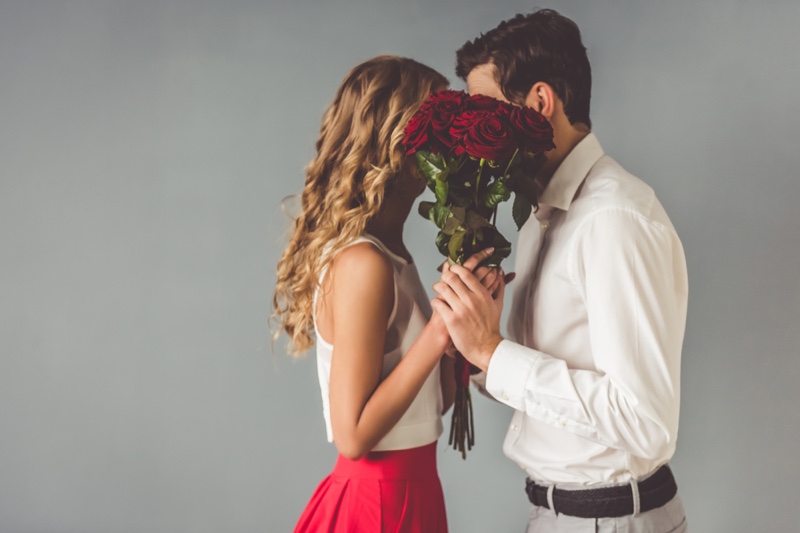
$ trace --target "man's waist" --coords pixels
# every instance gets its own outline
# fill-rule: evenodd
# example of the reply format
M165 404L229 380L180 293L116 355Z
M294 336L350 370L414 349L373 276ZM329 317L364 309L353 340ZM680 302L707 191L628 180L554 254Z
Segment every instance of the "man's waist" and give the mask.
M550 509L560 514L584 518L618 517L637 514L661 507L674 498L677 492L677 485L671 471L667 465L663 465L645 478L631 479L629 483L581 488L563 488L556 485L544 485L534 482L529 478L526 482L526 492L530 501L533 505Z
M552 470L559 467L555 464L550 465L543 470L535 467L523 468L526 474L527 479L544 486L555 485L564 490L579 490L605 488L629 484L633 480L640 482L653 475L665 463L654 463L648 467L633 470L622 468L616 468L609 464L586 463L581 469L580 462L569 466L564 466L562 470L556 472Z

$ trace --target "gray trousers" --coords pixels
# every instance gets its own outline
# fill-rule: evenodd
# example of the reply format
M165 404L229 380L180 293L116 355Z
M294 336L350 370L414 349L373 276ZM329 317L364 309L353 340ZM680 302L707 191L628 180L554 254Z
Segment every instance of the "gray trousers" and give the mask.
M637 515L614 518L587 519L568 516L562 514L557 515L549 509L542 507L532 506L529 523L525 533L667 533L685 533L687 529L687 523L684 509L679 493L672 500L663 506Z

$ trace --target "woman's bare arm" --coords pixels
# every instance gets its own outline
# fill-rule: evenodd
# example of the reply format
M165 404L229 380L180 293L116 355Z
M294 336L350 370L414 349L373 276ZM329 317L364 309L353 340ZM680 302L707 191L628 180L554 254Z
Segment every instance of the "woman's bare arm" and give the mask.
M331 368L330 386L331 423L336 446L341 454L352 459L360 458L372 449L394 426L406 411L437 364L449 343L449 336L440 317L435 314L397 366L384 380L380 381L387 324L394 302L394 279L393 268L389 259L370 244L362 243L347 248L337 255L330 268L330 291L323 293L323 306L331 311L327 323L332 325L333 334L326 336L334 345Z

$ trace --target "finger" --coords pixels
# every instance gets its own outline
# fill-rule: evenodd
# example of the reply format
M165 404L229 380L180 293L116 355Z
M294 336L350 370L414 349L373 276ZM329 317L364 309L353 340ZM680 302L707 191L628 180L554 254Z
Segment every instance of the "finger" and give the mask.
M445 323L446 326L449 325L451 319L453 315L453 311L442 299L435 298L430 301L431 306L435 312L439 313Z
M485 287L489 286L499 274L499 268L494 268L482 267L475 271L475 275L479 280Z
M496 269L491 268L484 266L477 269L473 271L474 275L479 279L482 283L486 277L492 273L496 271Z
M454 265L451 269L452 273L456 274L468 290L477 294L482 294L486 292L486 290L473 274L467 269L462 266Z
M448 276L452 275L451 272L451 267L452 265L448 262L450 261L446 261L443 266L442 268L441 275L440 279L443 281L448 278Z
M487 275L487 276L480 280L481 284L485 287L489 287L495 283L499 276L499 274L495 269Z
M502 282L502 278L501 277L497 277L493 283L488 288L487 286L487 291L491 293L493 298L497 298L497 291L499 287Z
M504 279L504 272L502 268L497 268L497 277L494 283L487 287L487 289L491 294L493 299L495 298L497 289L499 286L500 281Z
M465 302L469 300L471 291L464 283L464 281L456 273L454 269L457 269L467 271L461 265L452 265L449 272L443 276L441 282L447 284L456 294L461 302Z
M452 311L452 309L447 301L437 295L429 301L433 307L433 301L438 301L445 305L449 309Z
M455 276L451 271L451 265L449 261L444 263L442 270L440 278L440 282L445 283L449 282L447 280L452 280Z
M506 283L507 276L499 278L500 282L499 286L496 292L495 300L502 306L504 300L505 290L507 282ZM511 274L513 280L514 273Z
M505 275L504 283L507 284L514 280L516 277L516 273L513 272Z
M479 264L482 261L491 256L494 251L494 247L489 247L474 254L468 259L463 264L463 266L471 271L475 269Z
M461 301L458 295L451 286L444 282L440 281L433 285L433 289L441 299L442 299L447 303L450 308L453 308L461 303Z

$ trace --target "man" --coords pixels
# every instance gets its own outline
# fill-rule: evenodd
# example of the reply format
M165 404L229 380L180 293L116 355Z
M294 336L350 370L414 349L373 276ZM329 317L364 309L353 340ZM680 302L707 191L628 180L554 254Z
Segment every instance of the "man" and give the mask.
M549 9L528 15L518 15L463 46L457 53L457 75L466 80L468 91L535 108L553 124L556 148L547 153L547 162L537 179L543 188L538 209L521 230L516 248L516 278L507 339L502 338L499 325L503 290L495 301L469 270L458 266L444 269L434 306L443 316L456 347L473 364L485 372L485 391L515 410L504 444L504 452L528 474L526 491L533 506L527 531L686 531L686 518L673 476L666 464L675 451L679 412L680 357L686 319L687 283L685 259L679 238L652 189L605 154L591 129L590 113L591 67L576 23Z

